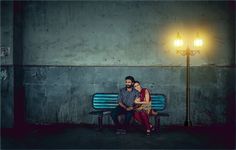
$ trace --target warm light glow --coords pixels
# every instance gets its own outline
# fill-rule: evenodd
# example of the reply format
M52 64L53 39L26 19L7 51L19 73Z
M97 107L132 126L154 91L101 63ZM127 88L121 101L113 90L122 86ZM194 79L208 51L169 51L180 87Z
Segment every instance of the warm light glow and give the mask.
M174 45L177 47L183 46L183 40L179 39L178 39L174 41Z
M162 34L161 35L157 29L156 37L156 41L158 41L163 44L160 44L162 45L156 44L156 49L158 49L160 45L161 47L166 54L166 56L169 59L167 64L173 64L183 66L185 66L185 59L181 58L179 54L177 54L177 51L183 51L187 49L188 48L191 50L196 50L200 52L201 53L200 55L196 55L191 61L191 65L195 66L199 66L208 64L208 59L207 61L208 56L213 56L215 52L214 50L219 48L217 44L217 38L213 37L217 34L208 29L212 28L210 26L206 26L192 25L187 28L181 24L176 23L176 24L172 23L174 24L169 24L162 30ZM178 31L180 35L183 42L183 45L179 47L175 47L175 40L177 40L177 35ZM201 39L202 41L202 45L201 47L197 47L193 44L195 39ZM199 35L197 38L197 34ZM158 54L155 55L158 56Z
M197 47L201 47L203 44L203 40L199 37L199 33L197 31L196 39L194 41L194 46Z
M177 37L178 38L174 41L174 45L177 47L179 47L183 46L183 41L180 36L178 32Z
M203 40L198 38L199 39L195 39L194 42L194 46L199 47L201 47L203 44Z

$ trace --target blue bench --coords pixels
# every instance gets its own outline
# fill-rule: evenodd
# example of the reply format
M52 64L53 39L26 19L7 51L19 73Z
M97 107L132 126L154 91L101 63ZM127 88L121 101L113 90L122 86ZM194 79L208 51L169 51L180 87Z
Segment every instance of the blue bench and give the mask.
M97 115L98 117L98 125L99 129L102 129L103 123L103 116L108 115L110 115L112 109L114 109L118 104L117 97L118 99L118 94L116 93L95 93L92 98L92 106L94 110L88 113L91 115ZM151 94L152 102L152 109L158 112L158 114L153 116L155 117L155 129L158 133L160 130L160 117L167 117L170 115L167 113L162 111L164 111L165 110L167 102L166 101L166 96L163 94Z

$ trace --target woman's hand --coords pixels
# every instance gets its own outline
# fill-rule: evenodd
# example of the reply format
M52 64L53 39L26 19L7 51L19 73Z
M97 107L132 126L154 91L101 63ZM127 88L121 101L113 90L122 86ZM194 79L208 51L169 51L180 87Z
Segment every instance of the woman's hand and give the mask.
M133 110L133 107L127 107L126 110L129 111Z

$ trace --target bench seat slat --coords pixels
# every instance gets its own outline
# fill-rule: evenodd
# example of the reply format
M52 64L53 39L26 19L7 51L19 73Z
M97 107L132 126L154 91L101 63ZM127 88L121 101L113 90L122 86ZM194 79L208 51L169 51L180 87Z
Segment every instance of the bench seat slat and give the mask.
M108 104L98 103L93 104L96 106L105 106L103 107L110 106L117 106L119 104L110 104L106 103Z
M109 109L116 108L116 106L114 107L115 106L110 106L109 108L109 106L105 108L102 106L97 106L96 109Z
M117 102L117 99L94 99L94 102L98 102L102 101L103 102L107 102L112 101L110 102L114 101L112 102Z

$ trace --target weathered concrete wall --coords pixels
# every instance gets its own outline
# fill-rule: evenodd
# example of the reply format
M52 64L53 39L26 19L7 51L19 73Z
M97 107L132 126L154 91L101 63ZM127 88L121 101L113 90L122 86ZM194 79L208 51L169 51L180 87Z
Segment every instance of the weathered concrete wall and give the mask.
M143 86L150 88L153 93L164 93L168 99L168 105L167 110L170 114L170 118L162 120L164 124L183 124L185 117L185 68L183 67L46 67L43 66L39 67L24 67L25 76L24 83L25 83L27 98L26 104L27 108L27 118L29 122L36 123L45 123L66 122L81 123L79 122L96 123L97 119L94 117L89 115L88 112L92 110L91 97L95 92L117 92L119 88L124 87L124 77L128 75L133 75L138 80L143 81ZM212 67L192 67L191 108L192 122L195 124L203 124L226 123L228 111L229 95L234 89L234 83L227 79L234 79L234 71L230 68ZM110 118L106 118L105 122L110 121Z
M205 42L205 47L201 50L201 54L194 57L191 62L195 66L211 64L222 65L232 64L235 55L231 55L234 51L234 19L231 8L227 2L159 2L155 2L28 2L25 8L24 31L24 65L54 65L99 66L154 66L185 65L185 60L181 57L176 55L173 46L173 39L179 31L185 38L193 38L198 30ZM189 42L191 47L191 40Z
M13 6L12 2L1 1L1 35L1 44L0 42L1 47L10 48L10 52L7 56L1 57L1 64L4 65L12 65L13 63L13 52L12 54L13 48Z
M1 35L1 41L0 46L6 48L10 48L10 52L9 54L8 52L6 56L1 56L1 107L1 127L6 128L4 127L8 127L8 128L13 126L14 115L14 111L13 96L14 95L13 84L14 79L13 78L14 74L13 69L13 3L9 1L8 2L4 1L1 1L1 29L0 27Z
M14 102L13 97L14 93L13 84L13 67L11 66L2 66L1 69L1 71L5 72L6 70L6 75L4 72L4 76L1 79L1 127L5 128L9 128L13 127L14 115Z

